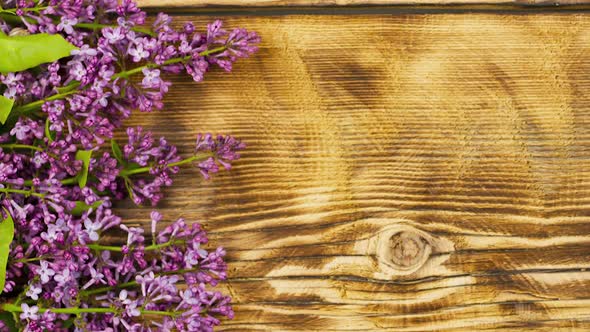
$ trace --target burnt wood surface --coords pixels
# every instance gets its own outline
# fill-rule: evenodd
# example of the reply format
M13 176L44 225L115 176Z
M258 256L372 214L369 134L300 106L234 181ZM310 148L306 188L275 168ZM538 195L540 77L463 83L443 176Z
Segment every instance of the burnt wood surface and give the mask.
M197 132L229 133L242 138L249 146L232 171L223 173L208 182L201 180L196 169L183 169L160 208L168 220L179 217L202 222L210 232L213 245L222 245L228 250L230 280L220 286L235 299L236 319L224 322L220 331L339 331L512 330L559 331L590 330L590 93L590 17L585 13L541 13L518 15L491 13L449 14L336 15L223 16L227 26L242 26L259 32L263 40L259 54L237 64L232 74L214 70L199 85L187 77L175 77L163 111L132 117L127 125L143 125L177 145L182 153L190 155ZM148 223L150 208L138 208L126 203L118 208L128 224ZM214 14L185 15L177 16L179 24L190 19L201 26L215 18Z

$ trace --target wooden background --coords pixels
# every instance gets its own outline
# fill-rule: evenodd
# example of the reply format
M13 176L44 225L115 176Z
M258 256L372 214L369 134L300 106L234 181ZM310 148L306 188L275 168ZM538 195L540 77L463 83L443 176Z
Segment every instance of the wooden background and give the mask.
M170 190L161 209L168 219L182 216L192 221L202 221L210 232L213 244L227 247L231 279L221 287L235 299L236 319L224 322L221 331L450 331L497 330L590 331L590 17L584 12L500 12L424 13L414 12L377 15L290 15L223 16L228 26L244 26L262 34L261 51L253 58L239 63L231 75L215 70L199 85L186 77L176 78L164 111L132 118L128 125L143 124L178 145L183 153L190 154L197 132L230 133L243 139L250 146L234 170L204 183L194 169L185 170ZM179 24L190 19L202 26L216 16L193 9L178 14ZM126 207L120 211L129 223L146 222L150 209ZM145 6L160 2L144 0Z

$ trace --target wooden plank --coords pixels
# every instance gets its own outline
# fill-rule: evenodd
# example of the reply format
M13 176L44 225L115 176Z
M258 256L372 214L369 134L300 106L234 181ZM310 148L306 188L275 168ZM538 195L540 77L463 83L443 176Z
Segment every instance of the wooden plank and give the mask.
M212 244L227 247L231 279L221 287L235 298L237 318L221 328L230 331L360 331L389 330L396 331L513 329L587 331L590 327L590 94L590 21L587 14L503 15L436 15L227 17L227 26L243 26L260 32L264 41L257 57L239 63L231 75L213 70L202 85L185 78L176 78L164 111L131 118L129 125L145 125L179 146L180 151L190 155L195 135L203 131L231 133L244 139L249 147L232 172L221 174L208 183L200 180L197 170L185 170L169 190L161 210L169 220L183 215L189 221L202 221L211 232ZM125 205L118 210L130 224L146 222L150 209ZM204 25L208 17L177 17Z
M546 6L553 7L575 5L589 4L590 0L137 0L140 5L144 7L155 7L171 9L177 7L186 8L190 7L194 8L213 7L321 7L344 6L372 6L395 5L418 6L431 5L435 6L470 5L476 6L487 5L507 5L531 7L532 6Z

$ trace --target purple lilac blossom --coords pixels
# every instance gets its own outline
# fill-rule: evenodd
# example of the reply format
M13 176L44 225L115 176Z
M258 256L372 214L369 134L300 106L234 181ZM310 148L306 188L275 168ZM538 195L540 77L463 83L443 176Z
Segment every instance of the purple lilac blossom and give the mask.
M199 33L191 22L177 29L169 16L160 13L149 27L145 27L147 15L130 0L50 0L44 1L0 0L4 13L0 13L0 29L7 35L34 33L60 34L77 47L70 57L23 72L0 74L0 95L15 100L15 107L5 125L0 129L0 221L11 216L15 226L15 240L11 245L3 297L22 297L28 301L16 305L17 326L26 331L169 331L211 331L223 317L233 318L230 298L211 289L226 278L225 252L222 247L210 252L204 249L208 238L199 224L188 225L182 218L158 230L162 217L157 211L151 214L151 239L142 228L125 226L112 209L114 203L128 196L137 204L157 204L163 197L163 187L172 185L172 176L182 164L194 164L206 180L221 167L229 169L246 145L231 136L198 135L194 155L184 159L178 155L176 147L140 127L127 129L127 141L119 153L109 147L115 132L124 130L123 121L135 110L147 112L163 108L163 98L172 84L162 76L184 72L199 82L214 65L230 72L233 62L257 52L258 36L243 29L225 30L219 20L209 24L205 32ZM108 233L117 234L125 233L125 243L103 245ZM88 166L76 157L82 149L93 151ZM62 312L80 307L100 309L75 316L75 312ZM155 319L145 319L145 310L163 312ZM79 179L86 167L89 174L85 185L79 185ZM0 320L0 332L8 329ZM63 309L57 314L51 309Z
M12 5L21 10L23 22L30 33L59 33L80 48L72 52L73 57L41 66L45 69L36 74L30 71L0 75L0 89L5 97L14 98L17 106L57 95L64 97L43 103L36 112L48 118L50 127L58 138L91 149L104 143L130 114L133 109L148 112L163 107L163 97L168 91L171 83L161 78L161 73L178 73L184 71L200 82L213 64L230 72L232 63L257 51L258 35L243 29L223 30L220 20L208 25L206 33L197 32L192 24L186 24L180 29L173 28L171 17L159 13L148 34L135 28L145 23L146 15L131 1L99 1L79 0L61 1L51 0L46 9L28 12L37 5L31 1L4 1L3 8L10 9ZM43 126L38 126L27 119L20 119L10 133L19 141L41 138ZM139 85L129 80L128 67L121 67L121 63L136 65L137 73L144 76ZM76 24L103 24L96 35L91 30L77 29ZM0 24L6 34L10 32L10 25L0 17ZM120 16L114 22L108 18L114 13ZM56 23L51 17L61 17L60 22Z

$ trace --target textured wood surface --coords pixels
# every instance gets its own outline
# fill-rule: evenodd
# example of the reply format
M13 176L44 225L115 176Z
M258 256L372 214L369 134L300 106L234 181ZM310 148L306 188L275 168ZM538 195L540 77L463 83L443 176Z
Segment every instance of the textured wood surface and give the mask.
M556 6L590 4L590 0L137 0L140 5L144 7L157 7L171 9L175 7L222 7L226 6L239 7L315 7L338 6L364 6L387 5L502 5L525 6Z
M212 236L212 243L227 247L231 279L221 287L235 298L236 318L222 325L227 331L370 331L483 330L590 331L590 154L590 17L584 14L506 15L481 14L441 15L227 17L228 26L243 26L259 31L264 41L257 57L239 63L231 75L214 70L202 84L195 84L188 78L176 78L165 111L133 118L128 124L142 124L164 135L188 155L197 132L231 133L247 141L249 148L233 171L203 183L196 170L185 170L170 190L161 210L168 219L179 217L203 221ZM120 210L130 223L146 221L150 210L126 206ZM180 17L203 25L210 17Z

